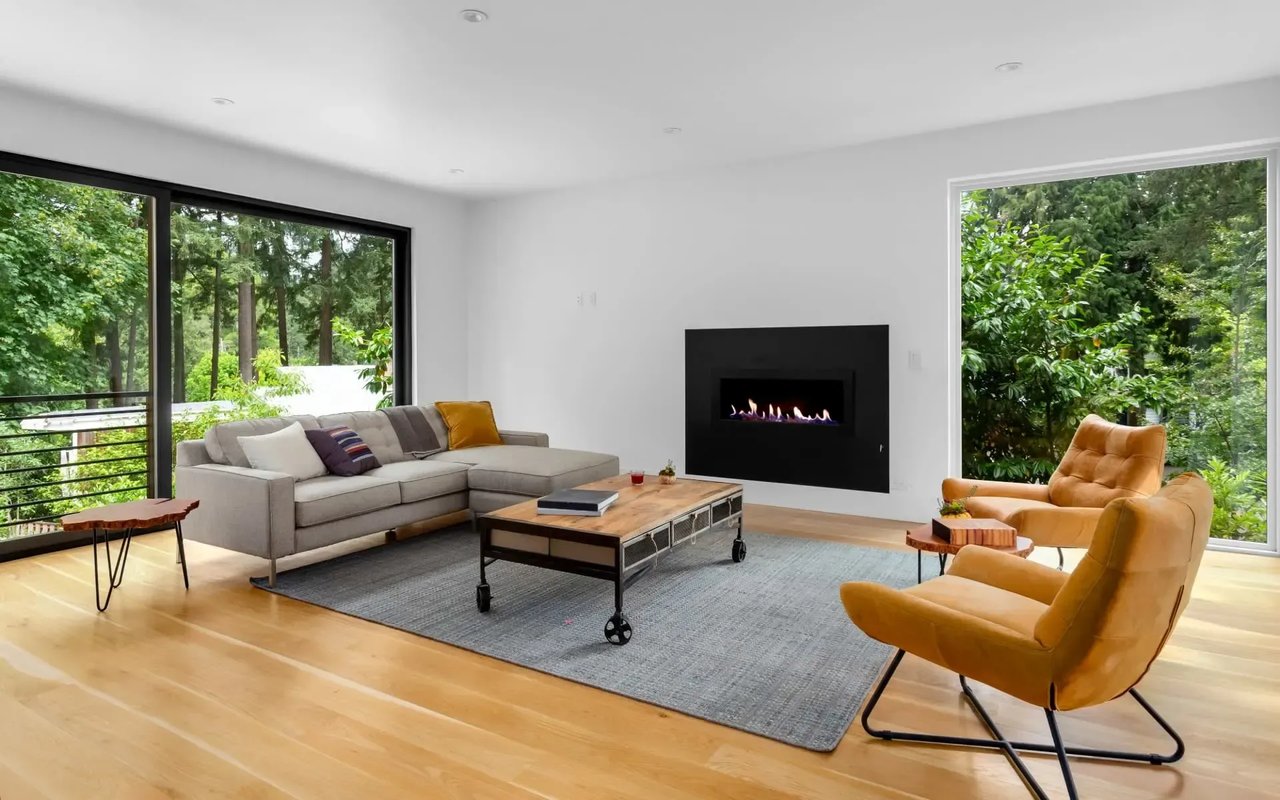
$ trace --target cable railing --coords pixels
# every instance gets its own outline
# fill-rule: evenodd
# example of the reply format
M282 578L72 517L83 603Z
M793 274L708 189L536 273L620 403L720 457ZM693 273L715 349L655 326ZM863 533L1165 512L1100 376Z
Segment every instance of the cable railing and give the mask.
M61 531L59 517L88 507L147 496L152 456L149 443L150 411L147 391L0 396L0 541Z

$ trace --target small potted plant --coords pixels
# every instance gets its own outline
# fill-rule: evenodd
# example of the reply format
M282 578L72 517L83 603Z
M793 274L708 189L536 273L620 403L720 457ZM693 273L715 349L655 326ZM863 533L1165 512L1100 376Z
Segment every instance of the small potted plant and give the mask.
M667 465L658 471L659 482L663 484L674 484L676 481L676 472L672 460L668 460Z
M938 500L938 509L939 517L943 519L968 519L973 517L967 509L967 499L975 495L978 487L974 486L965 498L959 498L948 501Z

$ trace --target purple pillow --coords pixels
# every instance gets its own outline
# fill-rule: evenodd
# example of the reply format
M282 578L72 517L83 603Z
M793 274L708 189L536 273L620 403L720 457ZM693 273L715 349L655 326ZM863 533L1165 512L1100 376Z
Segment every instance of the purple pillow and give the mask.
M337 426L328 428L310 429L305 432L310 443L328 470L335 475L344 476L354 476L381 466L368 445L351 428L344 426Z

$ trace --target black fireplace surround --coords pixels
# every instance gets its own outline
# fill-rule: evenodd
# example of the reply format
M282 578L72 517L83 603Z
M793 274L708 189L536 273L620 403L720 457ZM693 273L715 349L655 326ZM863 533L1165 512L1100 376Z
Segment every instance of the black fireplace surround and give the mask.
M888 325L686 330L686 468L691 474L887 493L889 489Z

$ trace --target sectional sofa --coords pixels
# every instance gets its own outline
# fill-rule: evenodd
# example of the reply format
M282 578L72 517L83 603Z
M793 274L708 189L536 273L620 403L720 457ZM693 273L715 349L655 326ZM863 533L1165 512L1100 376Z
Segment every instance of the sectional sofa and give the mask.
M184 523L184 537L270 560L270 581L274 586L277 559L430 518L466 510L478 514L619 473L618 457L600 453L552 448L545 433L500 431L502 444L424 454L407 451L386 411L371 411L318 416L305 415L231 422L209 428L203 440L180 441L177 449L176 496L199 499L200 507ZM330 475L299 481L289 474L252 469L237 437L272 433L295 422L305 429L349 426L368 443L382 466L351 478ZM435 406L420 406L440 445L448 442L447 430Z

